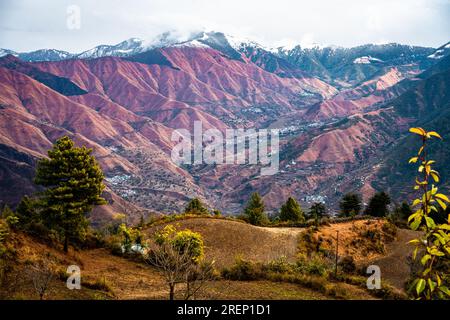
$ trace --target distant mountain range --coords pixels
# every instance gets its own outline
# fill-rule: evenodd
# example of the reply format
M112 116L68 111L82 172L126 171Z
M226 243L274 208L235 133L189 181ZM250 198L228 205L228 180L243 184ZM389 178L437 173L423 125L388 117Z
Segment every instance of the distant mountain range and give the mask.
M61 135L70 135L78 143L92 147L107 177L109 206L98 209L92 218L96 224L106 221L116 212L126 213L133 222L152 211L167 213L179 211L190 197L199 196L209 205L230 214L239 213L252 191L258 191L262 194L269 210L276 210L289 195L297 197L305 207L313 201L323 201L333 209L344 192L360 191L366 200L375 190L388 190L397 202L412 195L407 187L414 178L405 161L415 142L406 136L409 125L422 125L448 136L450 48L449 42L438 48L417 47L399 44L365 45L352 48L328 47L300 48L266 48L253 41L230 36L219 32L202 32L180 42L169 32L149 42L133 38L112 46L102 45L78 54L51 49L22 53L0 49L0 202L16 204L22 195L36 191L32 181L35 164ZM252 165L203 165L178 167L170 160L171 132L177 128L192 128L194 120L202 120L204 128L279 128L281 133L280 172L272 176L259 176L259 167ZM449 160L447 138L437 151L438 161ZM443 167L444 188L449 187L450 173Z

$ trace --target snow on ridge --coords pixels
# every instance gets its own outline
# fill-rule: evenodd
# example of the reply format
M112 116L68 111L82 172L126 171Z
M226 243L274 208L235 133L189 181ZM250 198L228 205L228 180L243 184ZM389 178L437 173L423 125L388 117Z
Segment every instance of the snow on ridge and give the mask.
M0 57L7 56L5 55L11 54L15 56L19 55L15 52L7 49L0 49Z
M440 50L437 50L432 54L428 56L427 57L431 59L439 59L443 58L444 54L443 55L444 51L443 49L438 49Z
M355 58L353 61L354 64L369 64L373 61L374 62L381 62L383 61L379 59L371 56L360 56L362 57Z
M211 48L206 44L201 42L197 39L195 39L193 40L187 41L173 44L170 46L175 47L187 47L204 48Z
M248 38L244 37L234 36L236 35L225 34L225 38L226 38L229 44L233 49L238 50L244 47L249 46L260 48L265 50L269 50L264 47L258 43Z

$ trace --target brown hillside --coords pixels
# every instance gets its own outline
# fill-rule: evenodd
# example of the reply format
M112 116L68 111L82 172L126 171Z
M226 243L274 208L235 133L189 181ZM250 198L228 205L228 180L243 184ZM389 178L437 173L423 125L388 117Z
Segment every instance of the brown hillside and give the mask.
M180 229L189 229L201 233L204 239L205 245L205 255L210 258L215 260L216 264L221 267L230 265L234 263L237 256L254 261L269 261L284 256L291 260L295 258L298 234L304 229L298 228L277 228L259 227L240 222L226 220L205 218L196 218L176 222ZM163 226L150 228L147 232L148 236L152 234Z

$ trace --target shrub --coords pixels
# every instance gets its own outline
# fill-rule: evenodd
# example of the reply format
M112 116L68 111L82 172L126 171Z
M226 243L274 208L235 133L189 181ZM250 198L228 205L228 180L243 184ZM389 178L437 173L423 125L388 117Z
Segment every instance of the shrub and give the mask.
M121 237L121 241L120 246L122 254L133 255L140 255L144 253L145 246L142 242L142 234L138 228L128 228L125 224L121 224L119 227L118 233Z
M324 277L327 276L330 271L331 264L327 259L318 254L312 254L309 258L304 255L299 254L297 261L297 267L299 272L312 275L316 275Z
M261 269L261 266L253 262L244 259L240 257L237 257L234 265L229 268L222 269L222 276L226 279L232 280L249 281L256 280L264 278L263 273Z
M3 210L1 215L4 220L5 220L9 227L15 229L19 221L19 219L15 213L6 205Z
M190 200L185 209L184 213L187 214L204 215L208 215L209 213L207 209L201 201L197 198L194 198Z
M389 239L390 240L394 240L397 234L397 227L393 223L388 220L385 220L382 225L382 230Z
M305 232L300 233L299 237L298 246L298 251L302 254L309 256L313 253L318 252L320 249L321 242L321 238L315 236L315 232L317 231L317 227L315 225L308 227L305 231Z
M352 256L347 256L349 255L345 256L339 261L338 265L344 273L354 273L356 270L356 265Z
M283 256L279 258L271 261L264 265L263 266L262 268L264 272L287 273L295 271L296 267L296 266L291 263L288 262L286 257L284 256Z

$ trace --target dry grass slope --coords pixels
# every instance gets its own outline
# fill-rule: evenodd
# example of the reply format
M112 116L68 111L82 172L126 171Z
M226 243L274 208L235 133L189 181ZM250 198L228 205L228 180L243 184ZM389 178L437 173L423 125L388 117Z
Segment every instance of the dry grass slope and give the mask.
M38 299L31 280L23 276L30 265L42 259L48 259L53 262L57 270L46 299L167 299L168 291L163 279L157 270L147 265L115 256L105 249L98 249L71 251L66 256L61 250L51 247L25 235L19 233L14 235L13 242L18 254L18 262L15 267L18 281L16 288L8 297L14 299ZM236 221L202 218L196 218L174 222L182 229L187 228L202 233L206 246L206 257L216 260L217 267L229 266L235 262L235 256L239 255L248 260L264 262L286 255L291 261L295 259L299 235L306 229L298 228L269 228L257 227ZM329 299L331 298L315 290L306 288L299 284L261 280L257 281L239 281L220 280L209 283L205 291L195 298L202 299ZM382 268L384 277L399 288L407 275L406 255L410 252L405 242L415 235L405 230L401 230L398 235L398 239L387 245L385 254L372 255L369 257L357 259L361 262L376 261ZM357 249L348 249L354 234L354 224L358 226L364 224L364 221L335 224L321 229L321 233L325 236L334 235L336 230L340 230L342 237L342 255ZM80 266L82 275L82 290L68 290L65 285L64 275L67 267L73 264ZM350 285L342 284L342 288L346 291L348 299L373 299L364 289ZM151 234L163 225L148 228L147 235ZM180 291L175 295L181 297ZM180 285L178 290L184 289Z
M299 233L305 229L299 228L277 228L259 227L240 222L217 219L201 218L193 218L195 219L182 220L175 223L181 229L189 229L202 234L205 244L205 254L207 258L214 259L218 267L228 266L233 264L237 256L253 261L266 262L284 256L291 260L295 259L298 237ZM147 229L147 234L150 235L164 226L159 226Z

